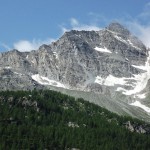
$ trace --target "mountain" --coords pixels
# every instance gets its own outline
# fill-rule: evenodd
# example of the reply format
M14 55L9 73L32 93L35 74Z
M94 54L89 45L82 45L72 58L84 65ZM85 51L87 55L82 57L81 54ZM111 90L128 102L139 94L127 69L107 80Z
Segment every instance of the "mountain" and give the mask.
M110 110L122 114L128 114L145 120L150 121L150 117L148 113L150 112L149 95L150 63L149 50L139 39L131 34L130 31L118 23L111 23L109 26L99 31L80 31L72 30L66 33L59 39L49 45L42 45L38 50L34 50L30 52L19 52L18 50L14 50L0 54L0 79L1 83L0 90L17 90L19 89L24 90L47 88L60 91L78 97L82 97L101 106L105 107Z

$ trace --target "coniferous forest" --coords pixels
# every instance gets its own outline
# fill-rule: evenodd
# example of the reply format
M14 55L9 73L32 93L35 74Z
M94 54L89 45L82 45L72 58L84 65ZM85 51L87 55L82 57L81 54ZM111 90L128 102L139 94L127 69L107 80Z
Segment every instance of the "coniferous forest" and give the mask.
M72 150L70 149L82 150L146 150L150 149L150 134L142 134L134 132L129 131L123 124L128 121L135 122L139 124L145 123L127 116L120 116L96 105L83 100L84 99L76 99L72 97L56 92L48 90L34 90L32 91L1 91L0 94L0 150L18 150L22 149L37 150L37 149L42 150L46 149L49 150Z

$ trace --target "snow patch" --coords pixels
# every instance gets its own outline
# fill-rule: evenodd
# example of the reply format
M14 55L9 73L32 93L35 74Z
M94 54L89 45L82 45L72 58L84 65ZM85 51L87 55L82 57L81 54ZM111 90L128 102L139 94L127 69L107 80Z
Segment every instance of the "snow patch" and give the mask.
M23 74L17 72L13 72L16 74L22 76Z
M134 84L136 84L134 88L131 90L124 90L123 94L127 95L131 95L139 93L143 90L144 90L145 86L146 87L148 80L147 74L143 73L144 74L135 75L135 78L132 79L136 80L136 83Z
M57 81L53 80L50 80L49 78L38 75L40 74L36 74L31 76L33 80L37 81L39 84L46 85L50 85L58 87L66 88L67 90L67 87L61 83Z
M150 108L142 104L140 103L142 102L136 101L130 104L130 105L138 107L149 113L150 113Z
M116 35L114 35L115 38L120 41L124 43L128 44L127 41Z
M7 69L11 69L13 67L7 66L3 68Z
M58 54L55 52L53 52L53 53L56 58L57 60L58 58Z
M130 45L135 48L141 50L141 49L137 47L128 39L129 40L127 40Z
M135 49L141 50L141 49L135 46L129 39L127 40L124 39L115 34L114 37L118 40L124 43L128 44L132 47L137 48Z
M109 86L120 85L132 86L133 88L130 90L125 89L121 87L118 87L116 91L120 91L125 95L135 95L140 98L141 98L141 93L140 95L139 93L146 87L148 81L150 78L150 74L147 74L148 72L140 74L137 75L134 75L134 77L128 78L123 77L121 78L114 77L113 75L110 75L105 78L100 77L102 76L97 76L95 80L95 84L96 83L103 85ZM145 96L143 95L142 95L143 98Z
M135 68L137 68L143 70L147 70L146 66L141 66L131 65Z
M135 95L140 99L142 99L146 98L146 93L142 94Z
M35 64L34 60L31 60L31 63Z
M99 76L96 77L95 82L96 83L103 85L110 86L114 86L116 84L123 85L127 84L126 83L125 79L127 78L118 78L111 75L110 75L108 76L106 77L108 78L103 78Z
M108 53L113 53L111 51L106 48L102 48L96 47L94 48L96 51Z

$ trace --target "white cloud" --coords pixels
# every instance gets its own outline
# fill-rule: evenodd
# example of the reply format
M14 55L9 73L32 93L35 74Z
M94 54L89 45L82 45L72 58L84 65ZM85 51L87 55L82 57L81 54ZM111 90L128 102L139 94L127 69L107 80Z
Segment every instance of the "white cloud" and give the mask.
M71 28L74 30L82 31L80 30L91 31L93 30L96 31L103 29L95 25L85 25L81 24L81 25Z
M95 24L93 23L88 24L90 25L81 23L75 18L72 18L70 19L71 29L75 30L79 30L79 31L83 30L90 31L95 30L96 31L101 30L101 28Z
M14 49L16 49L22 52L26 51L37 50L39 47L40 46L43 44L49 44L54 41L56 40L50 38L49 39L43 40L35 40L35 39L31 41L25 40L21 40L15 43L14 43L13 47L14 45Z
M74 30L83 31L81 30L90 31L94 30L97 31L102 29L102 28L94 23L86 24L81 23L75 18L71 18L69 24L70 27L69 28L62 26L60 26L62 31L62 33L63 33L70 30Z
M137 15L137 17L129 19L129 20L124 21L125 23L125 25L126 23L128 27L140 40L148 47L150 47L150 18L149 20L150 16L150 2L146 4L143 10L140 14Z
M70 29L64 28L66 27L61 27L62 34L63 34L69 30Z
M136 21L137 22L129 22L128 25L132 32L136 35L137 35L140 40L148 47L150 47L150 25L143 25L140 23Z
M78 20L74 18L71 18L70 21L72 26L78 26L79 24Z

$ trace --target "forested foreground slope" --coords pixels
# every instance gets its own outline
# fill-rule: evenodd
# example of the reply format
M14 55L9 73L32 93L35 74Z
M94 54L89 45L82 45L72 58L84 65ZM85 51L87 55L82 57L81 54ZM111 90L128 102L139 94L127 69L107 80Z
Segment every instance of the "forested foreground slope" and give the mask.
M0 149L4 150L29 149L35 149L62 150L70 150L74 148L81 150L112 150L123 150L132 149L146 150L150 148L150 142L149 125L139 120L128 117L122 116L112 113L107 110L96 105L83 100L84 99L76 99L72 97L56 92L48 90L42 90L38 91L35 90L31 91L15 91L17 92L10 91L0 92Z

